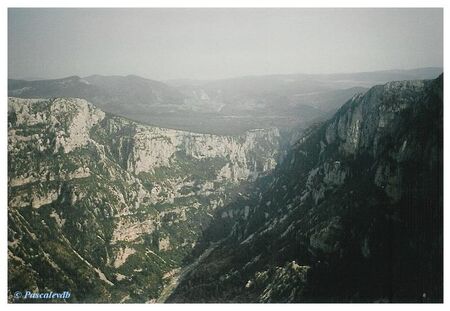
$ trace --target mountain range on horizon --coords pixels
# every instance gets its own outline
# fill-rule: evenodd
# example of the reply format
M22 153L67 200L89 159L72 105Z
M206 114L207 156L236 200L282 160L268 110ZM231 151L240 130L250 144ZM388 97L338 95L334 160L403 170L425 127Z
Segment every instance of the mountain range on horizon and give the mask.
M22 80L26 81L49 80L58 80L71 77L86 78L95 76L106 77L128 77L133 76L148 80L159 81L171 85L189 84L194 85L203 84L208 82L225 80L242 79L248 78L293 76L298 77L319 77L333 79L340 77L345 77L361 75L397 75L397 77L401 74L405 75L405 79L411 79L411 77L415 75L418 80L424 73L428 71L431 73L442 72L444 68L437 66L429 66L427 67L422 67L406 69L389 69L366 71L345 72L325 73L283 73L261 74L253 74L238 76L216 78L204 79L177 78L165 79L155 79L150 77L146 77L130 73L128 74L101 74L101 73L86 75L70 75L59 77L26 76L8 77L9 80ZM405 80L400 78L398 79L391 79L394 80Z
M26 81L25 80L8 79L8 96L31 98L73 97L85 99L107 112L152 125L201 133L226 134L238 134L250 129L274 127L289 131L296 127L305 128L313 120L319 120L330 116L348 99L358 93L364 92L372 86L396 80L434 79L442 72L442 68L431 67L408 70L395 70L342 74L318 75L301 74L283 75L251 76L207 81L177 80L162 82L133 75L123 76L111 76L93 75L83 78L72 76L60 79Z

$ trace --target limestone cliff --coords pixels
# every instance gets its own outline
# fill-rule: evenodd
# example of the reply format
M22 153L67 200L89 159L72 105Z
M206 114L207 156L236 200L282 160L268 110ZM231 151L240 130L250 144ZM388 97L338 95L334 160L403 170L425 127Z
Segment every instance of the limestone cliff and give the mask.
M202 229L211 221L213 211L227 203L243 184L271 171L278 161L280 135L276 129L253 130L237 136L223 136L192 133L143 125L123 118L107 114L84 100L71 98L37 99L8 98L8 219L9 288L12 294L16 290L72 290L72 301L150 301L157 298L163 287L163 275L180 266L182 258L192 249Z

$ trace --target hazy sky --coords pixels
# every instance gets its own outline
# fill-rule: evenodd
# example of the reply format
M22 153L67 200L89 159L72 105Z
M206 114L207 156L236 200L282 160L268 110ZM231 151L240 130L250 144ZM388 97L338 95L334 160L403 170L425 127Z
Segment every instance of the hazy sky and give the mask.
M134 74L149 78L158 79L190 78L203 79L250 75L282 73L326 73L368 71L388 69L405 69L432 66L443 66L443 13L441 9L9 9L8 29L9 78L38 77L50 78L74 75L85 76L93 74L116 75Z

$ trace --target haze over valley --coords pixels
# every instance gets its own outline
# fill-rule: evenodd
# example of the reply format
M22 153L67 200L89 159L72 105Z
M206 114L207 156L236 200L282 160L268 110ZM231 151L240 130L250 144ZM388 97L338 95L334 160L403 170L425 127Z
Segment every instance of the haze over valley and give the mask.
M251 129L276 127L286 131L296 127L304 127L314 120L331 115L347 100L356 94L366 92L371 86L397 80L431 79L436 77L442 72L442 68L422 68L413 70L397 70L348 74L318 75L297 74L293 75L250 76L231 79L207 81L198 81L182 80L162 82L135 76L107 76L95 75L82 78L75 76L51 80L9 80L8 89L9 96L28 98L73 97L86 99L104 111L152 125L203 133L226 134L238 134Z

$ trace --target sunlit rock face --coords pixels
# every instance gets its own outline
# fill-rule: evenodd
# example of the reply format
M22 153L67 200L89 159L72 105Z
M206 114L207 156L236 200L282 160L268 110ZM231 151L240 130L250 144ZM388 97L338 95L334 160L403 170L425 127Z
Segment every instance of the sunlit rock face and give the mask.
M163 275L179 267L183 258L194 246L202 230L212 220L214 210L225 205L242 184L267 174L276 167L279 157L280 135L277 129L254 130L235 136L226 136L192 133L143 125L123 118L107 114L84 100L71 98L39 99L8 98L8 147L9 287L10 291L71 288L73 301L124 301L149 301L157 298L163 287Z
M184 274L168 301L177 302L307 302L443 301L443 223L443 77L433 80L393 82L374 87L364 94L356 95L343 105L332 118L303 132L283 161L271 174L271 178L258 182L254 193L218 210L218 216L195 249L192 268Z
M216 177L220 178L231 179L235 182L245 180L251 177L255 177L261 172L272 170L276 164L278 150L274 149L272 153L266 154L263 149L259 156L256 152L263 142L269 146L275 143L280 135L277 129L257 130L251 130L242 135L235 137L192 133L176 130L138 126L132 138L133 146L128 160L129 170L136 174L143 172L154 172L157 168L170 166L172 159L177 157L177 152L195 160L205 160L225 157L230 160L221 168L221 173Z

